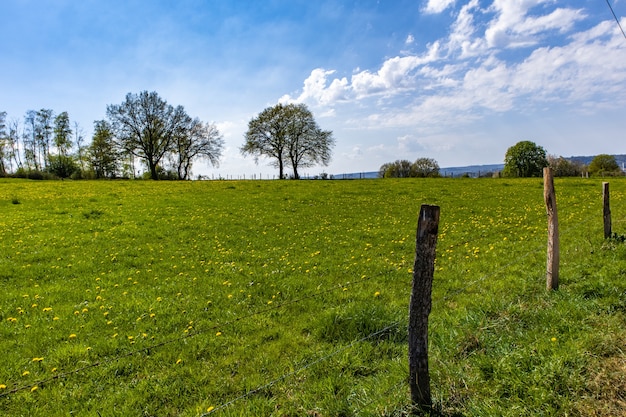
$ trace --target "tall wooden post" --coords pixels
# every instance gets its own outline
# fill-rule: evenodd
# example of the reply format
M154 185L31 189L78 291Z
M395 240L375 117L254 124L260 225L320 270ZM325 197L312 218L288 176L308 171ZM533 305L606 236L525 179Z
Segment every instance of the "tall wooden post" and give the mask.
M559 281L559 243L558 222L556 198L552 172L551 168L547 167L543 169L544 183L544 197L548 218L548 237L547 260L547 265L546 286L548 290L554 290L558 289Z
M611 237L612 233L611 216L609 196L609 182L603 182L603 209L604 231L604 238L606 239Z
M411 392L411 398L413 405L420 409L430 409L432 405L428 364L428 317L431 310L432 299L431 295L434 272L435 251L437 242L440 208L436 206L422 205L420 210L416 238L416 247L411 298L410 298L408 331L409 341L409 380Z

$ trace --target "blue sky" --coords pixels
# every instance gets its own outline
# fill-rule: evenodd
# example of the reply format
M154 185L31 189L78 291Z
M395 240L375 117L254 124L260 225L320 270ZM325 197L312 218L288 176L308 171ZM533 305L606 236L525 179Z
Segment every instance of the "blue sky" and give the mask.
M120 104L128 92L155 91L172 105L183 105L190 115L216 124L226 142L219 168L197 165L194 174L231 176L272 175L276 173L266 160L241 157L239 151L248 122L265 108L280 102L302 102L308 105L321 128L333 130L336 142L330 166L307 169L308 174L376 171L383 163L401 159L434 158L443 166L502 163L506 149L521 140L532 140L552 154L565 156L625 153L626 103L626 41L604 0L438 0L320 1L132 0L3 0L0 30L0 111L6 111L8 120L22 119L28 109L52 108L56 113L67 111L91 139L93 121L105 118L107 104ZM617 15L626 28L626 0L610 0Z

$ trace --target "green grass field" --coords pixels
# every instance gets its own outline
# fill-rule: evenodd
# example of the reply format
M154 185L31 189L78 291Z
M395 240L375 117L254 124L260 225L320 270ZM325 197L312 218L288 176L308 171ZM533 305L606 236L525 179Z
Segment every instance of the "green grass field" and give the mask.
M601 179L556 179L561 238L560 291L545 291L547 224L541 179L407 179L399 180L327 181L95 182L0 180L0 415L17 416L401 416L410 414L406 328L419 205L440 204L441 218L430 322L430 369L436 416L626 416L626 232L626 179L610 179L614 239L603 240Z

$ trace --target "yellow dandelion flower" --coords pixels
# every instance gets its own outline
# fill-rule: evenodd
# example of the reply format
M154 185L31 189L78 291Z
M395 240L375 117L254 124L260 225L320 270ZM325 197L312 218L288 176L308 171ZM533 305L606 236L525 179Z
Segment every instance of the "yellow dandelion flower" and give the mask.
M4 384L0 384L0 389L2 389L2 390L7 388L8 387Z
M77 335L75 334L70 334L69 337L69 339L73 339L77 337Z
M22 374L23 377L27 376L31 373L28 371L24 371Z
M377 291L374 293L374 297L378 297L382 294L378 291Z
M222 335L222 332L218 331L217 333L216 331L216 336L218 337Z
M41 362L45 359L42 357L36 357L31 360L34 362Z
M178 364L182 363L182 359L178 359L176 362L176 364Z
M38 388L38 386L33 386L30 391L31 393L36 391Z
M57 370L57 368L55 367L51 369L50 372L55 373Z
M552 337L551 340L551 342L556 342L557 340L557 338L556 337Z
M211 412L216 408L213 406L211 406L207 408L207 412Z
M57 316L53 317L53 321L55 321L59 320L59 317L55 317Z
M43 312L48 312L52 310L52 308L50 307L45 307L47 308L43 308Z

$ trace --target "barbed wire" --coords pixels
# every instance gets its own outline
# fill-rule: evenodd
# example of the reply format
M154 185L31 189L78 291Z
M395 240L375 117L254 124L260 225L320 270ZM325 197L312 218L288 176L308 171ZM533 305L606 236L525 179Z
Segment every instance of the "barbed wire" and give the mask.
M263 385L253 389L223 404L212 409L208 412L201 415L200 417L204 417L208 415L226 408L235 403L259 392L269 388L276 384L313 366L329 359L347 350L360 343L394 328L398 326L399 322L394 322L386 327L352 342L345 346L335 350L330 353L311 362L295 370L285 374Z
M359 279L338 284L331 284L328 288L312 292L303 296L261 309L246 315L240 316L228 321L192 331L182 336L165 340L160 342L96 361L70 371L61 372L51 377L39 380L29 384L18 386L0 394L1 398L38 386L42 386L94 368L178 342L246 320L295 304L308 300L317 298L335 291L344 290L348 287L368 282L397 272L391 270L384 273L368 276L363 276ZM211 413L227 407L235 402L248 397L312 366L349 349L358 343L398 326L399 322L394 322L383 329L366 336L343 347L296 370L283 375L230 401L211 411ZM500 273L530 256L544 250L546 246L542 246L517 256L514 261L501 266L495 270L483 275L476 279L432 302L444 302L493 276ZM588 217L584 220L571 225L561 230L560 234L565 234L595 220ZM465 245L465 241L460 241L451 245L461 246ZM616 223L626 222L626 218L615 220ZM495 231L493 236L499 235Z

